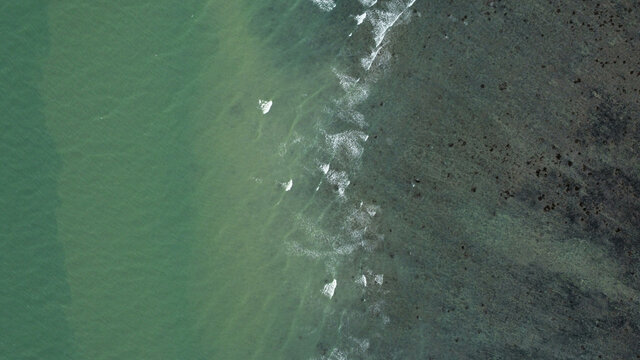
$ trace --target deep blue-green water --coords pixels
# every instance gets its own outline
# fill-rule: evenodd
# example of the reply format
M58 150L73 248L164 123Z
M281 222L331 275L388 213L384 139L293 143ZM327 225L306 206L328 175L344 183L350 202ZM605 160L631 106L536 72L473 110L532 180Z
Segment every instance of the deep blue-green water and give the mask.
M0 359L239 359L314 358L365 353L370 343L364 331L344 334L345 322L359 322L373 331L385 322L353 318L350 307L361 300L366 285L382 287L383 275L364 265L358 254L368 252L380 239L371 223L378 207L349 193L350 176L356 173L368 137L366 118L355 109L384 70L375 68L384 61L369 56L389 29L407 10L409 2L369 8L370 23L353 16L367 12L367 4L300 1L189 1L46 2L37 0L2 4L1 26L2 102L0 248Z

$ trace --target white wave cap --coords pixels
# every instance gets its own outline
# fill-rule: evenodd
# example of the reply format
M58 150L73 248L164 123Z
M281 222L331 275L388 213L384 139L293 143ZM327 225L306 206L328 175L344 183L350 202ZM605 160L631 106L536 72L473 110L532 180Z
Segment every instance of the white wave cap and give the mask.
M378 46L377 48L372 50L371 54L368 56L363 57L361 60L361 65L362 65L364 69L368 71L371 67L374 61L382 48L382 46Z
M349 255L356 251L360 245L360 244L355 243L357 244L347 244L335 247L334 247L333 251L335 254L344 256Z
M293 185L293 180L291 179L287 182L281 183L282 186L286 192L290 191Z
M345 96L342 101L342 102L351 107L356 105L366 100L369 94L368 86L363 84L358 86L354 86Z
M327 174L330 168L330 164L326 163L327 164L321 164L319 167L323 174Z
M322 257L326 255L317 250L309 249L305 248L301 245L296 242L293 242L288 244L288 251L294 255L305 256L315 259L321 258Z
M355 78L346 74L339 72L337 69L333 68L334 73L338 79L342 88L346 91L349 91L354 85L358 83L360 79L359 78Z
M382 285L383 283L383 274L378 274L374 276L374 283L376 283L378 285Z
M360 339L353 337L349 338L355 343L357 344L357 349L360 354L365 353L368 349L370 345L370 343L368 339Z
M367 127L368 125L363 114L351 108L350 100L347 96L340 101L336 101L336 105L340 106L343 102L346 103L346 108L337 107L334 113L336 117L346 122L354 124L361 128Z
M334 9L336 5L335 1L331 0L312 0L313 3L318 6L321 10L326 11L330 11Z
M340 72L334 68L333 71L339 81L341 86L346 93L346 95L341 99L336 101L338 104L347 106L352 107L362 102L368 97L369 91L368 85L360 82L360 78L355 78Z
M367 282L366 277L364 274L360 276L362 277L357 278L355 282L365 287L367 286Z
M362 5L366 7L370 7L376 4L377 2L377 0L359 0L359 1Z
M321 360L348 360L347 355L343 352L336 348L334 348L331 352L328 357L324 356L322 356Z
M415 0L397 0L386 3L387 7L387 11L379 10L372 10L369 18L374 30L374 38L377 48L381 44L387 32L398 20L405 11L415 3Z
M350 185L350 181L348 175L345 171L336 171L332 170L328 172L327 177L328 181L333 185L337 186L339 195L343 197L346 189Z
M263 114L267 114L270 110L272 106L273 102L274 101L268 100L266 100L258 99L258 107L262 112Z
M340 151L344 151L347 156L353 159L360 157L363 151L363 145L359 142L368 140L368 135L360 131L350 130L345 132L329 135L327 135L327 141L334 154L336 154Z
M369 215L371 217L375 216L378 211L379 211L380 207L376 205L366 205L365 208L365 210Z
M355 232L364 233L371 222L371 217L368 212L363 209L359 208L351 211L346 217L342 228L352 234Z
M356 21L357 25L359 25L363 23L367 15L365 11L363 14L357 15L354 17Z
M330 299L333 297L335 290L337 286L337 280L335 279L333 279L333 281L329 283L325 284L322 290L322 294L330 298Z
M334 237L313 221L307 218L300 216L296 216L296 222L297 226L307 234L311 239L315 240L319 243L332 244L340 241Z

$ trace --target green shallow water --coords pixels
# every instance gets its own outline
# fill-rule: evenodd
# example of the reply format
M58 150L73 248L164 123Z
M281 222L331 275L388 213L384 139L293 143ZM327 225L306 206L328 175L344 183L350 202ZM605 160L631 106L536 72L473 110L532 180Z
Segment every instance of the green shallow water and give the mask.
M316 185L300 177L308 158L294 140L315 131L312 120L337 86L330 65L341 43L313 32L331 23L309 3L194 1L180 2L24 2L3 6L3 89L2 154L2 180L1 323L0 358L97 359L237 359L306 358L314 355L329 301L319 293L328 276L322 263L291 255L284 244L297 234L293 219L304 209L314 211L314 199L295 192ZM258 99L274 99L273 109L264 116L257 107ZM285 192L281 183L296 178L292 192ZM308 16L304 29L300 29L300 16Z

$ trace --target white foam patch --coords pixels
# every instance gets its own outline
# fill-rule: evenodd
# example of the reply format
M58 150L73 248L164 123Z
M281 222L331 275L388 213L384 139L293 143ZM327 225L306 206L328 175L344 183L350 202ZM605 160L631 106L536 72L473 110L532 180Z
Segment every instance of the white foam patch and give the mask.
M365 208L365 210L369 215L371 217L375 216L378 211L379 211L380 207L376 205L366 205Z
M367 15L366 12L365 13L358 15L357 15L354 17L356 21L357 25L359 25L363 23Z
M377 64L377 66L381 67L385 67L389 62L391 60L392 56L391 52L387 49L384 49L378 56L376 60Z
M347 112L348 116L348 119L352 122L361 127L365 127L369 125L368 124L365 120L365 118L363 114L359 112L354 110L351 110Z
M325 247L329 246L327 250L318 250L317 254L323 257L333 258L336 255L347 255L355 251L360 244L345 244L343 239L337 236L332 235L323 230L316 224L308 220L298 216L298 224L301 228L310 238L311 242L315 247L320 246Z
M313 3L318 6L321 10L326 11L330 11L334 9L336 5L335 1L331 0L312 0Z
M374 283L378 285L382 285L384 280L383 279L384 275L382 274L378 274L374 276Z
M350 213L345 219L344 228L351 232L355 230L365 230L369 225L371 221L371 217L369 216L367 212L362 209L353 209Z
M334 249L334 253L340 255L349 255L351 254L361 246L364 244L360 243L356 243L354 244L347 244L339 246Z
M288 245L288 250L292 253L296 255L305 256L315 259L319 258L324 257L324 253L323 255L322 252L315 250L308 249L301 246L299 243L293 242Z
M336 109L335 115L340 119L349 123L355 124L361 128L364 128L368 126L368 124L365 120L365 118L363 114L357 111L350 108L351 107L344 109ZM337 105L340 105L340 102L338 100ZM342 100L348 100L346 97Z
M326 135L326 139L334 155L342 153L352 159L356 159L360 157L363 151L363 145L360 143L368 140L368 135L360 131L354 130L350 130L338 134Z
M334 68L333 67L333 71L336 76L337 76L342 88L347 92L354 86L358 83L360 79L359 78L355 78L340 72Z
M368 212L361 208L352 210L350 214L345 219L342 226L342 230L349 235L349 239L354 243L366 249L369 245L366 240L366 235L373 233L369 229L372 225L372 219Z
M300 256L305 256L314 259L320 259L322 258L332 260L336 259L336 255L344 256L352 254L356 250L364 244L348 244L334 247L329 251L324 251L311 249L303 247L301 244L294 242L288 244L288 251L292 254Z
M259 99L258 102L258 107L262 112L263 114L267 114L270 110L273 104L273 101L269 100L265 100Z
M350 181L348 175L345 171L334 171L332 170L327 173L327 180L338 188L338 194L343 197L346 189L350 185Z
M377 0L359 0L359 1L362 5L366 7L370 7L376 4L377 2Z
M362 354L366 352L370 346L370 343L368 339L360 339L353 337L350 338L350 339L357 344L357 352L361 353Z
M321 164L319 167L319 169L324 173L322 174L327 174L330 168L330 164L326 163L328 164Z
M367 286L367 282L366 277L364 274L357 278L355 282L365 287Z
M298 133L294 131L293 134L294 137L292 141L291 142L292 145L295 144L301 143L303 141L303 137L298 134Z
M368 309L372 314L379 316L379 315L383 315L383 309L384 301L377 301L377 302L370 306Z
M314 240L319 243L323 243L332 244L337 243L338 239L328 233L315 223L308 219L301 216L297 216L296 219L297 225L309 236Z
M291 179L287 182L281 183L281 185L284 189L286 192L290 191L293 185L293 180Z
M386 2L386 10L371 10L369 18L373 27L374 39L377 47L379 47L388 31L398 20L405 11L414 4L415 0L398 0L394 1Z
M340 105L345 105L348 107L352 107L364 101L368 97L369 93L369 88L367 84L361 83L359 78L355 78L345 74L341 73L334 68L333 71L339 81L341 86L346 93L344 97L336 101Z
M333 281L329 283L325 284L322 290L322 294L330 298L330 299L333 297L335 290L337 286L337 280L335 279L333 279Z
M372 65L379 53L382 48L382 46L378 46L377 48L373 49L370 55L363 57L360 61L364 69L368 71L371 67Z
M348 360L348 359L347 355L343 352L336 348L334 348L328 357L323 356L322 359L325 360Z
M328 262L326 265L330 265L338 260L338 256L347 256L353 253L360 248L365 248L367 243L361 240L347 239L329 234L314 222L301 216L296 216L296 225L307 235L300 237L300 241L304 242L306 246L295 241L288 243L288 248L289 252L296 255L305 256L315 259L324 259Z
M351 107L356 105L362 102L367 99L369 94L369 90L367 85L362 84L352 88L341 101L343 103Z

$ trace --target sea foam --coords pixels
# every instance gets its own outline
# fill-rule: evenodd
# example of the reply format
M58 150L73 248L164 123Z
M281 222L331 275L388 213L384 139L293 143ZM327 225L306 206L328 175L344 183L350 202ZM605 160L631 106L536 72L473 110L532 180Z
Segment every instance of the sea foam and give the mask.
M366 7L370 7L376 4L377 2L377 0L359 0L359 1L362 5Z
M313 3L318 6L321 10L326 11L330 11L334 9L336 5L335 1L331 0L312 0Z
M272 106L273 102L274 101L269 100L265 100L259 99L258 102L258 107L262 112L263 114L267 114L270 110Z
M345 189L349 186L350 182L348 175L345 171L336 171L330 170L327 175L327 179L329 182L337 187L338 194L344 197Z
M363 57L361 60L361 64L365 70L369 70L383 46L383 41L390 28L396 23L409 7L411 7L415 2L415 0L396 0L385 3L387 9L383 10L377 9L369 10L365 13L369 14L368 18L373 27L373 35L375 43L375 47L368 56Z
M368 11L370 14L369 18L374 30L373 29L376 47L380 46L389 29L394 25L405 11L414 4L415 0L402 1L398 0L386 3L386 10L372 10Z
M325 284L322 290L322 294L330 298L330 299L333 297L335 290L337 286L337 280L335 279L333 279L333 281L329 283Z
M344 105L348 107L352 107L364 101L368 97L369 93L369 87L364 82L360 82L360 78L355 78L346 74L340 72L334 68L333 71L339 81L341 86L346 94L341 98L335 101L339 105Z
M363 145L360 143L368 140L368 135L361 131L353 130L349 130L341 133L326 135L327 143L335 156L339 153L343 153L352 159L356 159L360 157L363 151Z
M291 179L287 182L281 183L281 185L286 192L290 191L293 185L293 180Z
M371 67L378 54L382 48L382 46L378 46L377 48L373 49L370 55L366 56L361 59L361 65L362 65L364 69L368 71Z
M360 276L362 277L357 278L355 282L365 287L367 286L367 282L366 277L364 274Z
M382 285L383 283L384 275L382 274L376 274L374 277L374 283L376 283L378 285Z

